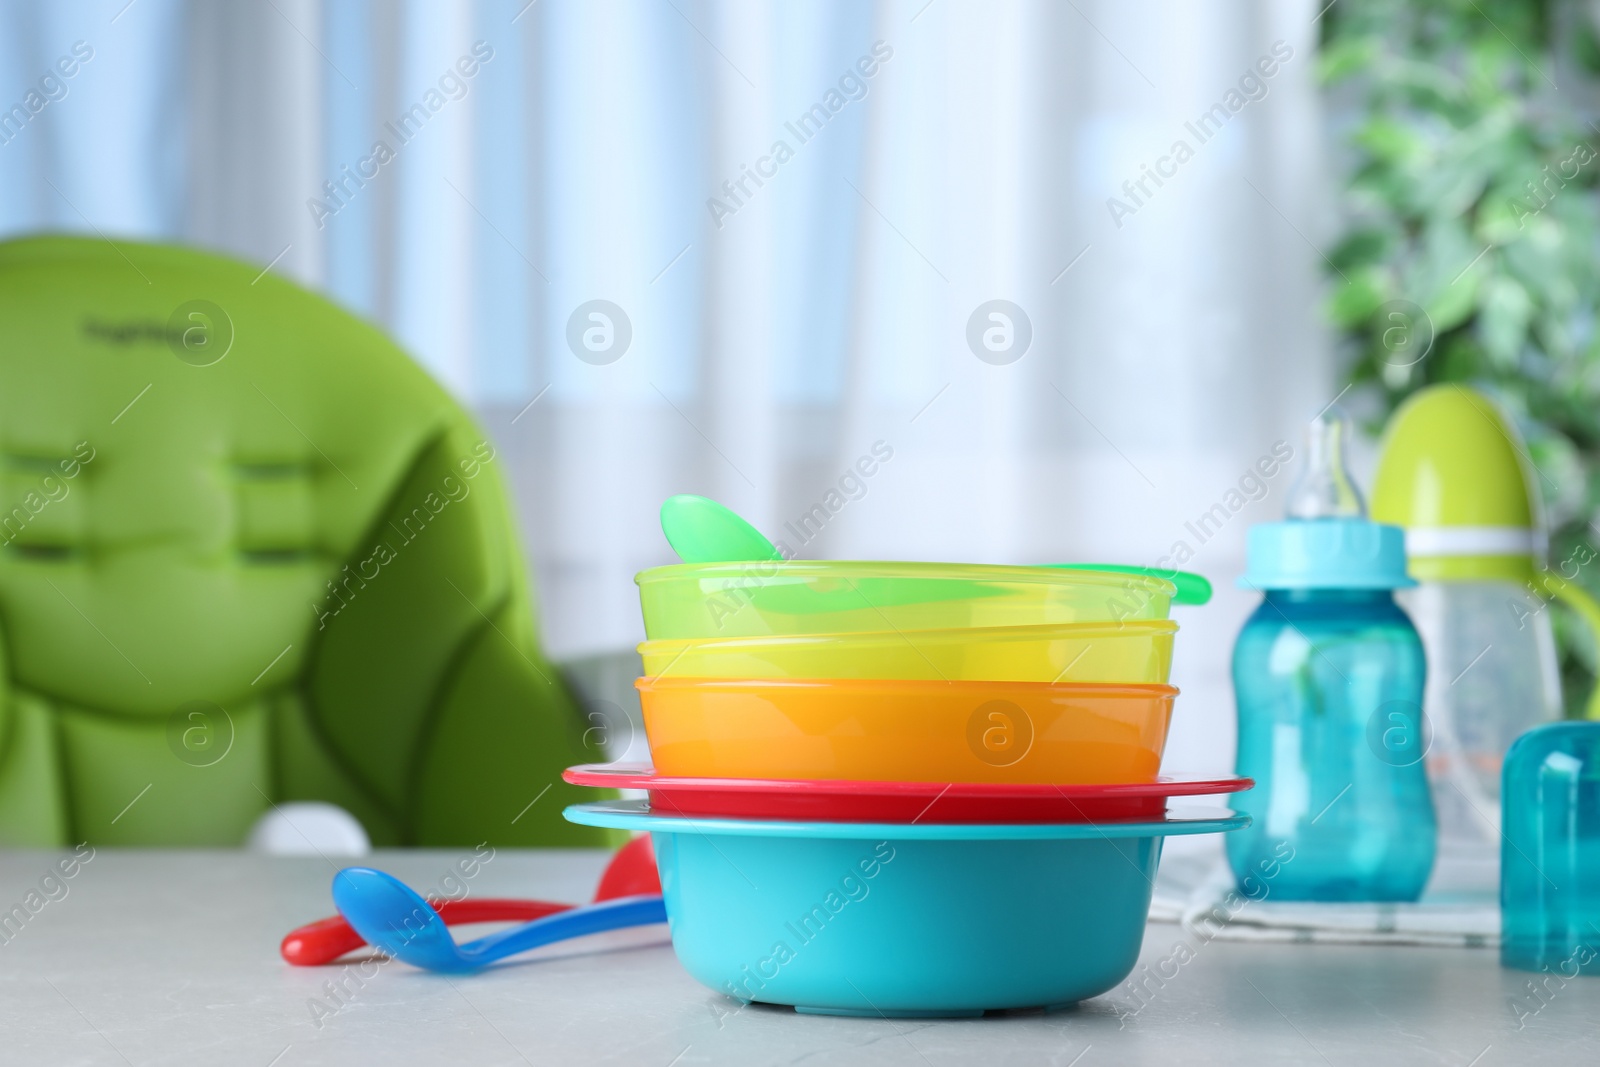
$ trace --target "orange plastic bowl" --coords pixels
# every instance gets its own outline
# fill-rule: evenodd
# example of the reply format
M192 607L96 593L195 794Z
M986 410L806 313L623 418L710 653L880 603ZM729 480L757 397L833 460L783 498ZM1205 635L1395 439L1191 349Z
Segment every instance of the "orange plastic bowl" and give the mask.
M659 677L638 679L646 730L656 772L672 776L843 779L888 781L1080 784L1155 781L1177 690L1167 685L1101 685L1005 682L838 679L816 680L737 680Z

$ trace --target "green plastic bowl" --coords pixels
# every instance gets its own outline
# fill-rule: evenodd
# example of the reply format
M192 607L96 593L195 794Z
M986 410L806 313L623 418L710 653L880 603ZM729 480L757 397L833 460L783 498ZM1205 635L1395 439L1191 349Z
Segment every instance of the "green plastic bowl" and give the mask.
M652 640L808 635L1157 620L1165 620L1177 587L1170 581L1152 575L1095 570L967 564L849 561L754 561L740 563L682 564L648 569L637 576L647 637Z

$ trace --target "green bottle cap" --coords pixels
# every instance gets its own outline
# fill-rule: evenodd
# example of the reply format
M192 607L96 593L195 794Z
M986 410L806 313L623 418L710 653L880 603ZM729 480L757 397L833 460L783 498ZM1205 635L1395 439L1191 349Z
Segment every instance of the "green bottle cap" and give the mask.
M1453 384L1428 387L1411 396L1392 417L1384 439L1372 494L1372 519L1405 527L1410 574L1421 580L1477 580L1497 578L1521 582L1533 580L1536 559L1542 560L1545 545L1539 520L1542 510L1524 445L1516 429L1489 398L1470 388Z

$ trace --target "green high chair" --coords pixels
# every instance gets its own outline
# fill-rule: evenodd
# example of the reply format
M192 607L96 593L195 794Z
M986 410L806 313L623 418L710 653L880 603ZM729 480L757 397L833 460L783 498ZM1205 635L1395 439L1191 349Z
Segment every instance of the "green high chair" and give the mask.
M188 249L60 235L0 243L0 846L238 846L261 814L286 801L328 801L354 814L376 846L589 846L613 843L607 833L564 823L559 811L582 793L559 779L565 765L603 758L597 725L586 722L537 642L530 587L494 448L458 405L378 329L260 267Z

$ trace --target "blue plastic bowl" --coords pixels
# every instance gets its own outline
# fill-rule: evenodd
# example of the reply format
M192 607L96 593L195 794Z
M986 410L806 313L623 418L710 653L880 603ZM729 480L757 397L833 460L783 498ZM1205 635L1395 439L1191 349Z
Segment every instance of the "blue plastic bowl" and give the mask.
M792 1005L801 1012L889 1017L977 1015L989 1010L1060 1006L1107 992L1131 973L1140 949L1163 837L1241 829L1249 817L1218 810L1139 823L1048 825L946 825L831 823L668 817L651 814L642 800L579 804L564 810L567 820L587 825L651 832L675 950L684 967L700 982L737 1000Z

